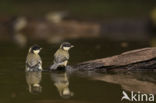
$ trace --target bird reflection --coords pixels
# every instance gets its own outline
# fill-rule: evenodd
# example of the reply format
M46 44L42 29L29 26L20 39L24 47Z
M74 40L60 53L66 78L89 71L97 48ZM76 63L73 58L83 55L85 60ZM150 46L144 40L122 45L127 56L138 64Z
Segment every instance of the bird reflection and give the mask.
M42 77L42 72L41 71L39 72L26 72L26 81L28 85L29 91L29 92L33 94L40 93L42 92L42 88L40 84Z
M63 70L58 71L53 72L50 74L51 78L51 79L54 83L54 84L58 90L60 96L63 98L67 99L73 96L74 94L71 90L70 92L69 86L69 82L67 72Z

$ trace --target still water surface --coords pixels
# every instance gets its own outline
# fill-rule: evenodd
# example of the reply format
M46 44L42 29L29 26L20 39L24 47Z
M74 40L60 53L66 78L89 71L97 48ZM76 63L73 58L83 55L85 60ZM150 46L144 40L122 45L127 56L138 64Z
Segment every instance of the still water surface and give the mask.
M25 73L25 60L29 46L33 44L31 42L28 47L22 49L11 43L1 42L0 45L0 103L121 103L122 91L125 90L128 94L130 90L135 92L140 91L143 93L151 93L156 94L156 73L151 72L147 72L115 73L100 73L80 71L73 72L69 71L54 72L30 73ZM99 39L93 40L77 40L70 42L76 46L70 51L71 57L69 62L70 66L83 61L94 59L111 56L128 50L146 47L150 46L148 41L142 42L122 42L124 41L118 42L114 42L107 40ZM43 67L48 68L52 63L54 53L58 47L58 45L50 45L43 42L41 43L35 42L42 46L43 50L40 54L42 58L43 62ZM34 87L30 87L31 83L36 85Z

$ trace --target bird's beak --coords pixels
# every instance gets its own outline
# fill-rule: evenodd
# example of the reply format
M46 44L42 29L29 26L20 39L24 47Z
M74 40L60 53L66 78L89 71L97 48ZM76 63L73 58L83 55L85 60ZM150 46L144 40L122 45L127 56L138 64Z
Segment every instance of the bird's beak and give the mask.
M40 48L41 51L43 48Z
M75 47L73 46L75 45L71 45L71 48Z

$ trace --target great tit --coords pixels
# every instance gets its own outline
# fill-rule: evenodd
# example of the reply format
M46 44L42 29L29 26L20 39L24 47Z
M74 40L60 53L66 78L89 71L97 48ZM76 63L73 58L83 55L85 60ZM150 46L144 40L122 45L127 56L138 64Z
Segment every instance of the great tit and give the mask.
M40 52L42 48L41 47L37 45L33 45L32 48L31 46L28 52L28 54L26 60L26 71L42 71L42 61L40 55L39 57L39 52Z
M54 63L50 68L50 70L55 70L59 67L64 67L62 68L66 67L70 56L69 55L69 50L73 47L75 47L68 42L63 42L60 46L60 47L56 52L54 55L54 59L53 63Z

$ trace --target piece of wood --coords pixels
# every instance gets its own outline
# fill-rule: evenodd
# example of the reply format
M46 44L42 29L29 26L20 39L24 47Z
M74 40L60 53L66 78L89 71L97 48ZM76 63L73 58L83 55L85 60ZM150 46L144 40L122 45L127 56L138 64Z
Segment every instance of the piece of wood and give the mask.
M92 60L84 62L78 64L73 66L73 68L81 70L95 70L99 69L97 70L116 69L130 69L128 70L133 69L133 70L136 69L155 69L156 67L156 47L148 47L150 48L146 48L134 50L122 53L122 54L100 59Z

